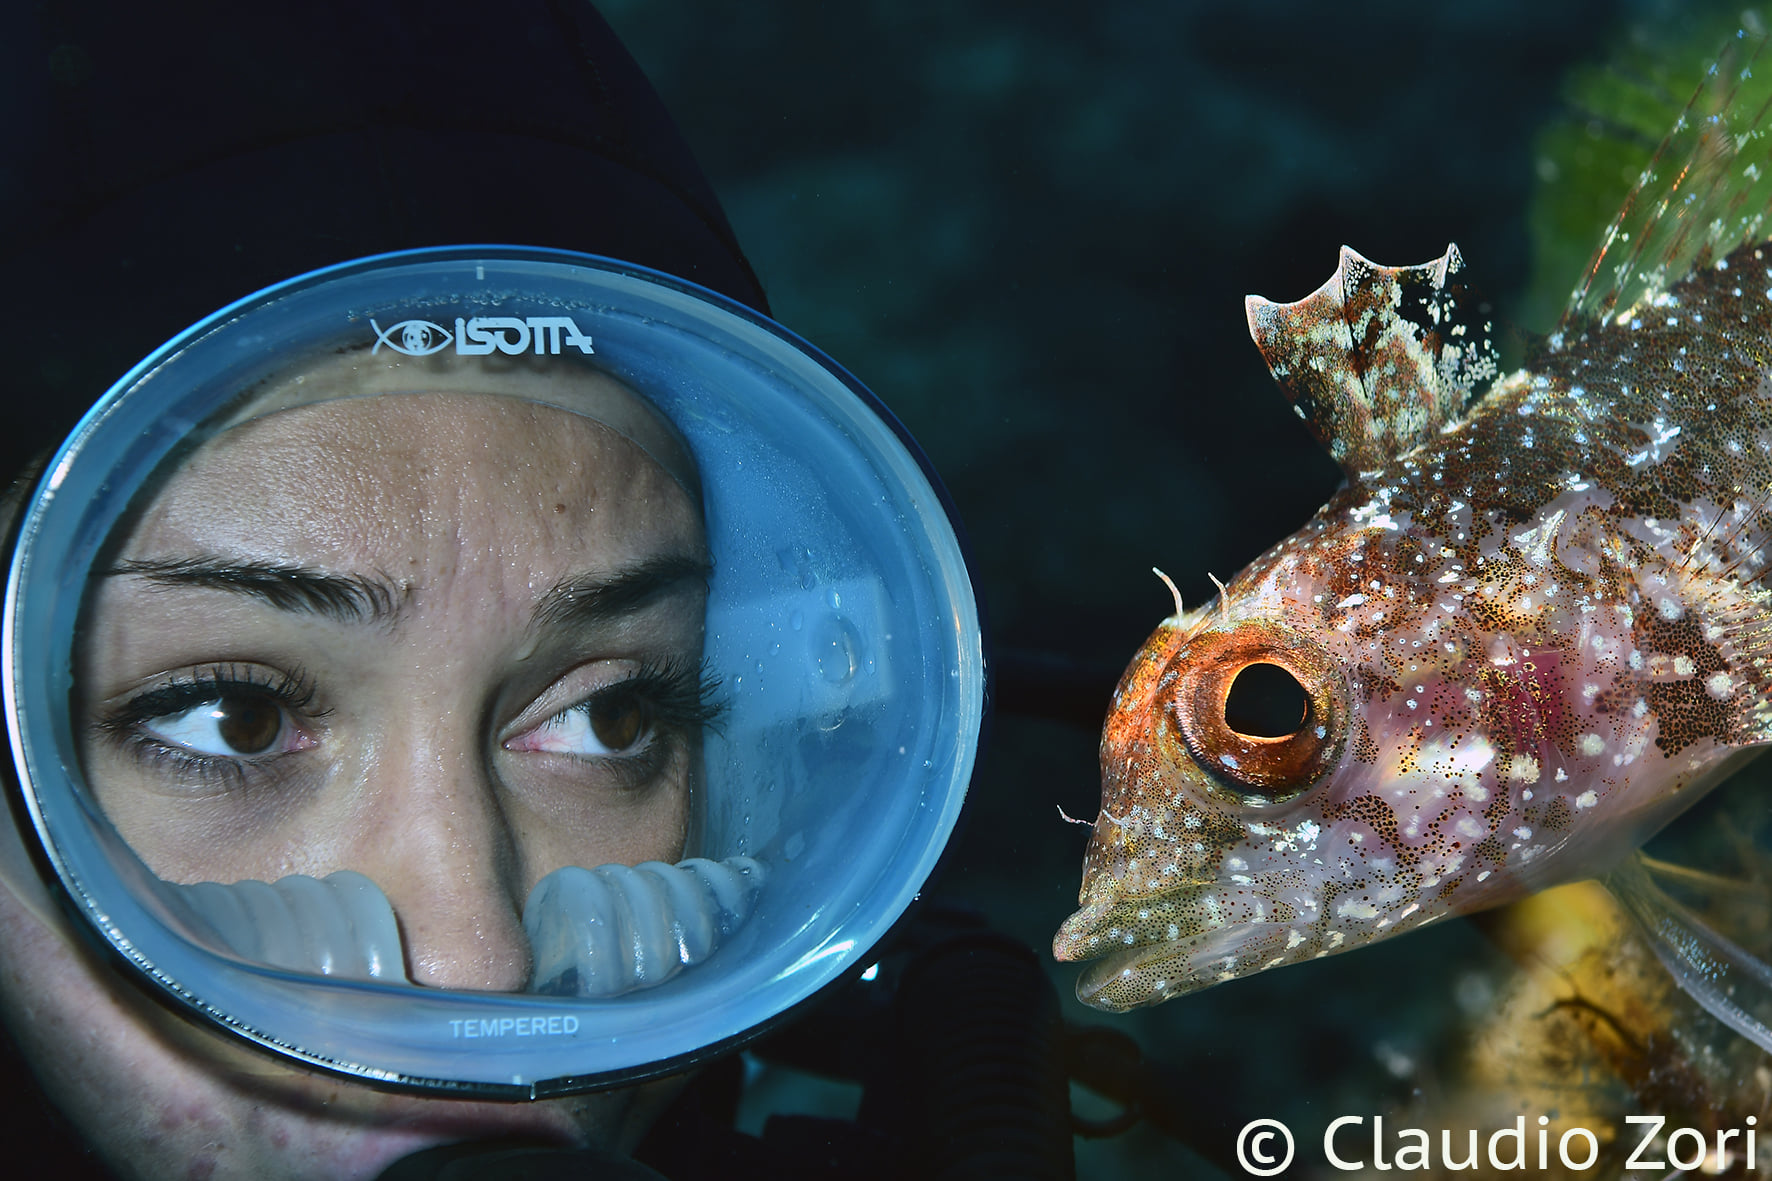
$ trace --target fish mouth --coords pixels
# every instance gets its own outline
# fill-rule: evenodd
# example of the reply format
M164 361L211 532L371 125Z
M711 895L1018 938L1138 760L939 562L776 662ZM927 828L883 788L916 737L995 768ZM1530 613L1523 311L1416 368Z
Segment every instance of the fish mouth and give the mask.
M1109 1012L1122 1012L1180 997L1243 974L1226 963L1235 951L1276 924L1246 921L1172 942L1164 941L1113 951L1086 969L1075 986L1078 999L1089 1006Z
M1201 905L1201 896L1211 891L1216 882L1192 882L1159 898L1126 899L1104 889L1064 922L1053 940L1054 957L1061 962L1097 960L1080 975L1075 994L1084 1004L1110 1012L1121 1012L1170 1000L1310 953L1315 945L1285 916L1220 914Z

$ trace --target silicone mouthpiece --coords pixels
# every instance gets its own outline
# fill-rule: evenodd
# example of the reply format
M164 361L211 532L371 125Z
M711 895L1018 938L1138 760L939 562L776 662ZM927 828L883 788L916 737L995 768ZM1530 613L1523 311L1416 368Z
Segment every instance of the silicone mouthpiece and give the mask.
M652 861L633 867L613 863L591 870L569 865L547 875L530 891L522 921L533 948L532 993L608 998L663 982L685 967L706 960L747 918L766 874L761 863L744 856L721 861L693 857L675 866ZM271 883L253 880L183 885L167 883L168 900L200 942L243 959L293 971L356 979L406 982L403 945L393 907L374 881L348 869L320 879L295 874Z

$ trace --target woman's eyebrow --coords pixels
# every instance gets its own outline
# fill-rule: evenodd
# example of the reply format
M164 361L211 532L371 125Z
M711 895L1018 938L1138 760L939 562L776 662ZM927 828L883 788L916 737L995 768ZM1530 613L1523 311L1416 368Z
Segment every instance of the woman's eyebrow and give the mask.
M556 585L541 600L533 613L536 624L546 627L603 622L641 610L682 583L693 581L705 586L713 571L710 563L700 556L664 555L606 574L574 576Z
M103 576L136 575L161 585L224 590L252 596L279 610L311 613L342 622L385 623L393 621L408 597L408 590L378 577L325 573L305 567L210 558L123 561L102 572Z

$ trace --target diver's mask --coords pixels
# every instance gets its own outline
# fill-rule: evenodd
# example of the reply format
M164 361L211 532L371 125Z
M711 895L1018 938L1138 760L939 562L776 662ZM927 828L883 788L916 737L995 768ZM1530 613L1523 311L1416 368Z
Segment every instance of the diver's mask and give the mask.
M512 1098L590 1089L665 1073L737 1044L860 963L921 889L955 825L972 768L985 694L976 602L942 490L904 430L846 373L774 323L690 284L605 259L534 249L475 246L367 258L290 280L229 306L173 339L116 383L61 446L22 512L4 608L4 701L22 800L42 856L78 917L163 999L277 1055L388 1087ZM517 923L529 949L521 982L480 989L413 984L411 924L377 876L378 849L446 859L484 851L402 849L403 832L347 833L352 803L404 787L399 767L361 757L312 780L276 781L275 763L315 755L327 739L326 688L293 684L313 676L232 637L209 644L200 612L161 607L160 591L231 610L281 612L302 626L423 627L423 591L389 568L352 582L270 553L243 558L164 506L195 470L215 489L217 448L291 415L334 413L409 394L573 415L655 477L651 496L695 506L712 575L636 558L621 586L542 586L561 615L600 595L615 628L651 600L646 577L689 579L692 649L652 662L617 643L622 675L559 698L559 709L512 740L488 714L489 762L514 750L557 758L550 775L570 779L576 755L640 750L671 726L674 754L645 765L682 797L665 854L639 864L575 852L572 818L556 806L546 842L501 853L513 914L457 916L465 926ZM210 495L196 517L215 523L288 508ZM94 689L92 669L154 645L113 684ZM297 734L279 711L302 692L321 721ZM174 560L140 560L142 537L184 538ZM109 618L105 587L133 581L135 612Z

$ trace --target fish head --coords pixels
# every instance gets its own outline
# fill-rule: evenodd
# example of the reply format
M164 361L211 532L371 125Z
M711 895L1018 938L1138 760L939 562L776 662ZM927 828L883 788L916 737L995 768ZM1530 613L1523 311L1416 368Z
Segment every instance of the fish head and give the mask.
M1103 958L1078 984L1079 997L1100 1008L1120 1010L1169 998L1319 949L1312 945L1322 900L1299 853L1312 850L1324 832L1316 810L1299 802L1325 784L1343 763L1356 707L1348 675L1332 649L1288 621L1262 618L1231 620L1214 608L1170 618L1151 636L1121 679L1101 742L1102 804L1085 860L1079 910L1064 924L1053 944L1059 961Z
M1458 860L1457 849L1404 847L1395 812L1415 785L1403 773L1415 720L1385 714L1390 702L1336 610L1365 604L1364 635L1428 635L1368 583L1366 537L1398 524L1383 502L1366 503L1366 476L1402 452L1440 435L1496 365L1485 334L1466 332L1450 277L1464 265L1456 246L1439 259L1413 267L1381 267L1344 247L1337 272L1315 293L1291 305L1251 297L1245 304L1252 336L1298 414L1349 475L1350 484L1313 522L1233 581L1214 605L1166 619L1134 659L1118 686L1101 745L1102 803L1086 858L1078 909L1054 937L1059 961L1101 959L1080 979L1078 997L1103 1009L1125 1010L1400 930L1441 912L1436 889Z

